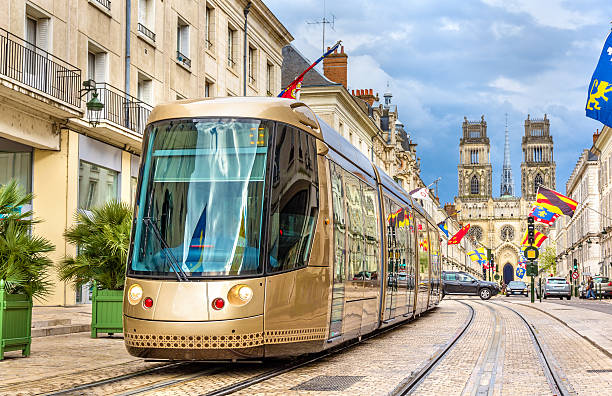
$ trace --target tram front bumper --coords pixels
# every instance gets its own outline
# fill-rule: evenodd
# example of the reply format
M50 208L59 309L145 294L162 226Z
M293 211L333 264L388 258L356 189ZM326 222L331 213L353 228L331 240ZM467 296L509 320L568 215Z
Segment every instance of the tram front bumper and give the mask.
M183 360L215 360L254 359L263 358L264 350L263 315L237 319L210 321L164 321L139 319L124 315L123 319L125 342L126 348L131 355L144 358Z

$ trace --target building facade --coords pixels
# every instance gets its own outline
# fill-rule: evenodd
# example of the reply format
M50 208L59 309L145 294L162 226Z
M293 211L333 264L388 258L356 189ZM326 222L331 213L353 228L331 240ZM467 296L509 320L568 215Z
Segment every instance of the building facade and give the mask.
M492 250L502 280L505 284L517 278L516 270L520 255L521 242L526 228L527 221L535 196L533 188L535 182L554 189L555 171L555 164L552 156L553 144L549 129L549 122L546 116L541 120L531 120L529 114L526 119L523 140L524 159L521 168L521 191L524 195L520 197L509 194L514 190L510 166L509 134L506 128L504 172L511 177L502 178L500 189L502 196L493 198L492 167L490 156L490 141L487 135L487 125L483 115L479 121L470 121L464 117L459 147L458 182L458 195L455 199L455 208L458 212L457 218L460 223L472 225L468 235L475 244ZM548 235L548 227L537 223L536 228L541 232Z
M35 193L31 208L41 221L33 232L48 237L57 248L51 257L56 262L77 252L75 247L66 243L62 234L72 223L77 209L86 211L111 199L131 202L135 190L142 136L148 115L155 104L176 99L215 96L242 95L245 81L248 95L267 95L280 91L282 50L293 38L261 0L253 0L248 17L247 52L243 51L245 0L132 0L126 11L126 0L69 0L57 2L42 0L8 0L0 19L0 169L0 185L16 178L24 190ZM87 290L77 291L53 277L55 288L44 304L64 305L87 301ZM88 110L86 104L95 94L104 107L100 112Z

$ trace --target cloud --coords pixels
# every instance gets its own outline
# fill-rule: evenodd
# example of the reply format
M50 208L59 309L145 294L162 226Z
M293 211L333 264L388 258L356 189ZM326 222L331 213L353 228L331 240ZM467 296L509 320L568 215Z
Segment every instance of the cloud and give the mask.
M459 22L450 20L450 19L445 17L440 20L440 29L444 31L454 31L456 32L461 30L461 26Z
M489 85L490 87L506 91L515 92L524 92L525 88L520 82L504 77L499 77L493 81Z
M506 38L510 37L517 36L523 31L523 26L516 25L508 23L500 22L494 22L491 26L491 30L493 34L497 39Z

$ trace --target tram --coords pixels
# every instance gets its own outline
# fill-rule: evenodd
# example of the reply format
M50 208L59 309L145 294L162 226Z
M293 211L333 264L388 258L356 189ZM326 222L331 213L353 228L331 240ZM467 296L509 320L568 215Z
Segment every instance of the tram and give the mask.
M180 101L155 107L150 116L144 137L127 271L123 309L125 344L130 354L141 358L183 360L255 360L317 352L425 312L440 303L440 234L434 222L408 194L379 168L301 102L277 98L235 97Z

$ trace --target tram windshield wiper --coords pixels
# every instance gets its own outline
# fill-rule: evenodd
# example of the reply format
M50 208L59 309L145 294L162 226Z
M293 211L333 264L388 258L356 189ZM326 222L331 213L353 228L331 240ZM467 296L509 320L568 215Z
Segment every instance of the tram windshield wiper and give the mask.
M143 221L146 227L151 229L153 233L160 243L164 252L169 260L172 267L173 268L179 282L189 281L189 278L183 270L177 260L153 219L149 217L143 217Z

